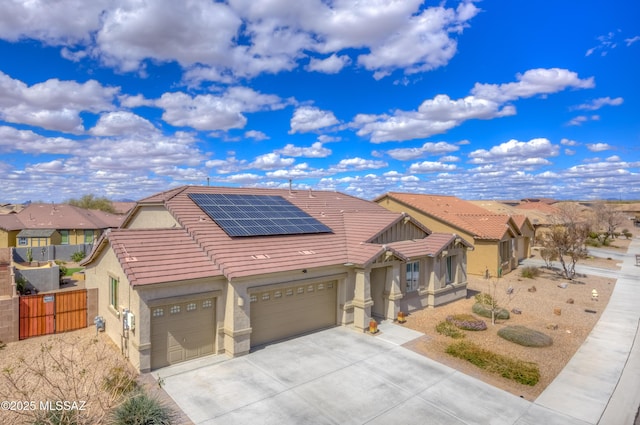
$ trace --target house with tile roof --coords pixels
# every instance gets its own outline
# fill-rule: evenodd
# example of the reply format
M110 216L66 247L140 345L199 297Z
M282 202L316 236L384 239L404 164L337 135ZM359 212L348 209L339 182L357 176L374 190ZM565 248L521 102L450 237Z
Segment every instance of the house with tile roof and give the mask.
M56 245L69 245L92 244L106 229L119 227L125 217L124 215L112 214L97 210L87 210L67 204L32 203L15 213L0 215L0 247L32 248Z
M475 275L501 276L518 267L518 240L521 236L520 227L511 216L504 214L496 214L472 203L458 198L454 196L390 192L379 197L373 201L391 211L409 214L424 225L436 232L443 232L452 233L472 243L474 249L468 253L468 273ZM531 242L524 240L522 245L528 250Z
M531 257L531 248L535 243L535 232L536 228L532 222L532 218L537 220L538 216L536 212L519 210L513 206L500 201L493 201L481 200L473 201L472 199L471 203L496 214L503 214L511 216L518 228L519 232L516 243L517 258L519 261Z
M470 243L450 233L436 233L406 214L389 211L374 203L337 192L184 186L140 200L119 229L111 230L102 237L89 257L84 261L86 286L99 290L99 313L106 322L105 331L123 350L137 370L147 371L213 353L240 356L261 345L332 326L349 326L360 332L366 331L372 318L395 319L399 313L436 305L466 296L467 275L466 260Z

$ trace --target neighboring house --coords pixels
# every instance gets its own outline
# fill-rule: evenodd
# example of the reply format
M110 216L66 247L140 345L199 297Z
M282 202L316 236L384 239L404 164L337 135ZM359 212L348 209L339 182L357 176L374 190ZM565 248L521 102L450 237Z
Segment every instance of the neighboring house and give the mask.
M493 213L485 209L453 196L403 193L386 193L373 201L392 211L407 213L433 231L453 233L473 243L473 250L468 253L468 273L477 275L501 276L518 267L518 239L522 236L518 225L510 215ZM529 245L523 242L523 246Z
M98 210L88 210L66 204L55 204L33 203L16 213L0 215L0 247L34 248L55 245L69 245L92 244L106 229L119 227L126 216L106 213Z
M468 201L493 213L509 215L514 221L519 231L516 244L517 258L519 261L531 257L531 247L533 246L535 238L535 228L529 216L537 217L536 213L527 214L527 211L519 210L513 206L499 201L481 201Z
M435 233L405 214L391 212L374 203L336 192L184 186L143 199L131 212L121 228L106 232L84 263L87 288L99 289L99 313L106 322L105 331L122 350L138 370L147 371L212 353L225 353L232 357L246 354L254 347L327 327L343 325L365 332L372 317L394 319L400 311L406 312L466 297L466 252L470 244L450 233ZM133 330L126 327L133 319Z

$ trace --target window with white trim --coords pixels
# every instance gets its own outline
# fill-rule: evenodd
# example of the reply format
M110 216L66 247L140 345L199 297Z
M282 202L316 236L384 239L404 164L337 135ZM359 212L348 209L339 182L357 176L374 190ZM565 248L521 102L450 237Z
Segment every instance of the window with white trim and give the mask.
M454 271L454 267L453 256L447 256L446 259L446 275L445 273L446 280L446 284L450 284L453 283L455 274Z
M119 310L118 303L118 286L119 282L118 279L110 276L109 279L109 302L111 307L117 311Z
M414 261L416 262L411 262L406 264L406 280L407 292L416 291L419 289L419 261Z

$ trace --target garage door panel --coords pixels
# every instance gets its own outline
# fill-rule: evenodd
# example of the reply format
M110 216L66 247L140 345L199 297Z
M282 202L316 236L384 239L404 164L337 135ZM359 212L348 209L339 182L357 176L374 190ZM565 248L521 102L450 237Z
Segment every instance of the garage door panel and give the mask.
M215 337L215 317L214 298L196 301L170 304L151 308L151 365L153 369L214 353Z
M254 346L309 332L318 329L334 326L336 322L336 314L337 286L336 282L322 282L322 283L298 285L283 289L261 292L251 295L251 324L252 330L251 345Z

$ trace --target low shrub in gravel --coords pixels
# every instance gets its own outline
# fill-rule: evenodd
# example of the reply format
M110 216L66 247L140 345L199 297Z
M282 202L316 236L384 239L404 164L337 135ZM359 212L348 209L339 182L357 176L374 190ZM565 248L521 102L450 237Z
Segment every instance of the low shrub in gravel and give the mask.
M459 314L457 315L451 315L446 318L447 322L452 324L460 329L472 331L477 331L486 330L487 328L486 322L473 316L469 314Z
M460 341L447 346L446 353L458 358L464 359L486 371L497 374L505 378L510 379L522 384L532 386L536 385L540 378L539 366L535 363L522 361L498 354L480 347L470 342L464 341Z
M527 267L522 268L521 272L521 276L525 278L533 279L537 278L540 274L541 273L538 267L527 266Z
M492 318L492 311L490 306L478 302L473 305L472 309L473 313L474 313L482 317L488 318ZM510 314L508 310L500 308L495 311L495 319L500 320L507 320L510 318Z
M168 407L164 405L157 399L148 395L142 391L129 398L114 410L113 415L113 423L117 425L144 425L148 424L159 425L170 425L173 420L174 414Z
M440 334L456 339L460 339L465 337L464 333L454 325L446 321L442 321L436 325L436 331Z
M489 306L497 304L491 295L483 292L482 293L476 294L474 297L477 303L483 304Z
M507 340L526 347L547 347L553 345L553 339L549 336L541 332L523 326L515 325L505 327L499 330L497 335Z

